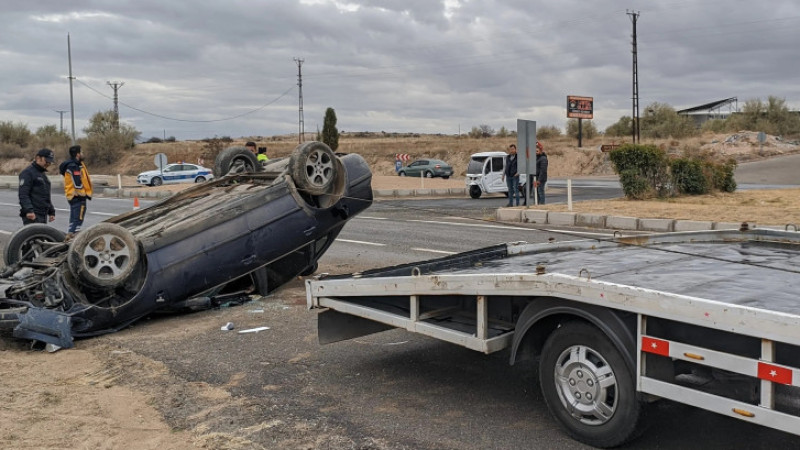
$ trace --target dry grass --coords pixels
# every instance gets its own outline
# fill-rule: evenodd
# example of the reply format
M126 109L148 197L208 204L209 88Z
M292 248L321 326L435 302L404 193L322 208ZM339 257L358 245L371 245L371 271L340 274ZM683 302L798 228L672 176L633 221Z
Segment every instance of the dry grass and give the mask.
M643 201L620 199L574 202L572 211L576 212L644 218L666 218L705 221L730 222L753 222L763 225L778 225L795 224L800 226L800 187L789 189L741 191L736 192L658 200L649 200ZM553 211L567 211L567 204L540 205L535 208Z

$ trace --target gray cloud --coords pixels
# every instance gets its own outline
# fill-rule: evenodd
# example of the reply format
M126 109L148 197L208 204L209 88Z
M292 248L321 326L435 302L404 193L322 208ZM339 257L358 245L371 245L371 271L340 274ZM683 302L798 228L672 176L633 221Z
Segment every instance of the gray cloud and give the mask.
M800 28L800 4L787 0L632 1L448 0L444 1L412 0L194 1L190 2L86 0L32 2L13 0L0 18L4 32L0 37L0 120L28 123L31 128L59 122L56 110L70 109L66 37L69 32L72 43L76 125L79 136L91 114L112 108L110 81L125 82L119 91L121 119L142 131L143 137L166 135L186 139L220 136L273 135L298 131L297 66L292 58L302 58L305 130L311 132L321 127L326 107L336 108L340 130L409 131L455 134L482 124L515 129L517 118L536 120L540 125L564 126L566 95L586 95L595 97L595 123L602 129L631 112L631 21L625 10L638 10L640 109L653 102L668 103L678 109L733 96L743 100L776 95L796 109L800 87L795 81L800 65L794 51Z

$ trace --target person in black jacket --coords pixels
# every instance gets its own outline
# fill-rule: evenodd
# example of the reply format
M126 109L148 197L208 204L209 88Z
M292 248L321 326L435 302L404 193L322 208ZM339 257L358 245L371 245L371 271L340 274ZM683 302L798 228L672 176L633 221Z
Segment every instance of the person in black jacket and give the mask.
M516 199L516 206L519 206L520 202L519 181L518 173L517 150L515 143L508 146L509 153L506 157L505 165L502 179L503 178L506 182L508 190L508 202L507 207L511 207L514 206L514 199Z
M32 223L47 223L55 220L55 209L51 201L51 185L46 173L47 169L54 160L54 151L43 147L37 152L31 165L22 171L19 176L19 188L18 192L20 207L20 215L24 225Z
M543 146L537 140L536 147L536 177L535 186L537 190L537 196L538 204L545 204L545 185L547 181L548 163L548 159L543 149Z

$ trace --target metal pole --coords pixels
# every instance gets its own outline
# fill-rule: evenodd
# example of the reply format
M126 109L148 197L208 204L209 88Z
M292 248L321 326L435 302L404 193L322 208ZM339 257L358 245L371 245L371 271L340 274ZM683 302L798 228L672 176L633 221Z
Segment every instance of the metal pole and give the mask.
M73 79L71 59L71 49L70 36L68 32L68 55L69 69L70 91L71 130L71 141L73 146L76 142L75 135L75 120L73 93Z

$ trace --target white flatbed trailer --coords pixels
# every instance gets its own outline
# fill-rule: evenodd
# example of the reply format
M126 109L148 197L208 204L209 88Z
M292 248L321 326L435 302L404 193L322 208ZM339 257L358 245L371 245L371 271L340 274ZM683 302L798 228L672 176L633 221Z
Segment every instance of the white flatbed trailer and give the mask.
M586 240L541 244L509 243L432 260L306 281L308 308L327 308L318 315L319 340L323 345L397 327L486 353L510 348L510 362L537 356L542 393L552 414L573 438L596 447L616 447L636 437L641 410L648 402L664 398L800 436L800 233L764 230L673 233L602 240Z

